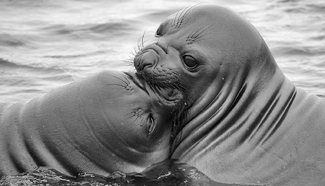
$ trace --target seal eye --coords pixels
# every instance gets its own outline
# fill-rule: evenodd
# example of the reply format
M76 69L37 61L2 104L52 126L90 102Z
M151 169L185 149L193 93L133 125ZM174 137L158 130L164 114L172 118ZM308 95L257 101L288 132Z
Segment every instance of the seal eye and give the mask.
M148 127L149 135L152 134L153 130L154 132L155 125L154 118L151 112L148 116Z
M184 57L183 55L183 60L186 66L190 68L191 69L195 69L197 66L198 65L196 60L192 56L186 55Z

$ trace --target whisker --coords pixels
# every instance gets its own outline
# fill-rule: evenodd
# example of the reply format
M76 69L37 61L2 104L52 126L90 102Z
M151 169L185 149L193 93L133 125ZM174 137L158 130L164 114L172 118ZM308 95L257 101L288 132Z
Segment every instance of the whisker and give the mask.
M188 7L178 12L175 17L174 23L174 27L178 28L180 27L187 16L192 10L193 8L197 6L198 5L194 5L189 7Z
M145 45L145 40L144 40L146 32L146 29L143 34L138 38L137 45L134 47L133 48L134 51L133 52L134 54L133 55L135 56L140 52L142 51Z
M121 61L125 63L129 66L134 66L134 61L135 55L132 51L128 56L129 56L128 59L125 59Z
M145 34L146 34L146 30L145 30L141 38L141 50L144 46L144 42L145 44L144 40Z
M129 80L125 78L123 79L119 77L115 76L110 76L120 80L126 84L127 85L131 84L130 83L130 81Z
M119 86L125 88L126 88L126 86L119 84L108 84L106 85L113 86L111 85L115 86Z
M197 41L204 36L210 33L205 33L205 31L209 29L209 28L213 26L214 25L209 25L207 26L201 27L198 29L194 31L190 34L189 35L186 40L186 41L188 44L192 44Z

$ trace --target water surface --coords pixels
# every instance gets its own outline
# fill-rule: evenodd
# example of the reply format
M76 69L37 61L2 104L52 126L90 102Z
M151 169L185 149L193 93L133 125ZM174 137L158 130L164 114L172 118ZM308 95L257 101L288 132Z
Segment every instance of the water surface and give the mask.
M325 12L325 1L319 0L310 1L306 0L262 0L255 2L240 0L206 0L202 1L192 0L173 0L161 1L141 0L133 1L123 0L113 1L99 0L95 1L77 0L1 0L0 5L0 95L1 101L13 102L29 100L36 96L47 92L52 89L93 73L106 69L127 70L132 70L132 58L139 39L144 34L146 39L152 37L159 24L169 15L185 7L199 3L214 3L231 8L249 20L260 32L268 44L284 74L298 86L309 92L321 95L325 95Z

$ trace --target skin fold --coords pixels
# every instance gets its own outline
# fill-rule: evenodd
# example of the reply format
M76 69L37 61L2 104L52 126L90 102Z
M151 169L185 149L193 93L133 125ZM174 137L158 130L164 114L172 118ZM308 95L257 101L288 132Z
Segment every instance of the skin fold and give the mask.
M278 185L325 185L325 179L325 104L324 100L295 87L281 72L264 40L258 32L249 22L229 9L214 5L199 5L186 8L172 15L161 23L152 42L142 48L134 59L134 65L138 74L148 82L162 87L169 85L178 89L183 93L185 102L185 110L177 123L173 125L171 157L179 160L197 168L213 180L226 183Z

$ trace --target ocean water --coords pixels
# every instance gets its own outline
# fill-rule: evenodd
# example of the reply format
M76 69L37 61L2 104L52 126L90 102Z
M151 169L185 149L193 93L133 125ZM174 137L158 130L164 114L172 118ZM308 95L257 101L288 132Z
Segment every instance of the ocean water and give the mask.
M183 163L173 160L168 160L161 163L155 164L149 167L141 173L125 173L117 171L105 177L98 175L86 173L82 173L75 177L69 177L53 169L40 168L34 171L17 175L4 177L0 181L0 186L33 186L37 185L41 186L66 186L70 185L79 186L141 186L244 186L246 185L229 184L214 182L201 172L193 167Z
M78 0L0 0L0 102L7 102L27 101L38 95L44 94L54 88L61 86L88 75L105 69L132 70L132 59L139 40L143 35L147 38L152 37L159 24L169 15L185 7L200 3L214 3L231 8L249 20L260 32L266 41L279 65L287 77L297 85L308 92L323 96L325 95L325 0L261 0L257 1L239 0L139 0L135 1L127 0L98 0L94 1Z
M250 21L260 32L271 50L278 64L284 73L296 86L314 94L325 97L325 0L261 0L257 1L239 0L158 0L99 0L93 1L77 0L0 0L0 102L14 103L20 101L27 101L50 90L91 74L107 69L128 71L133 70L132 59L141 37L148 38L152 37L158 26L166 17L185 7L201 3L213 3L228 7L234 10Z

